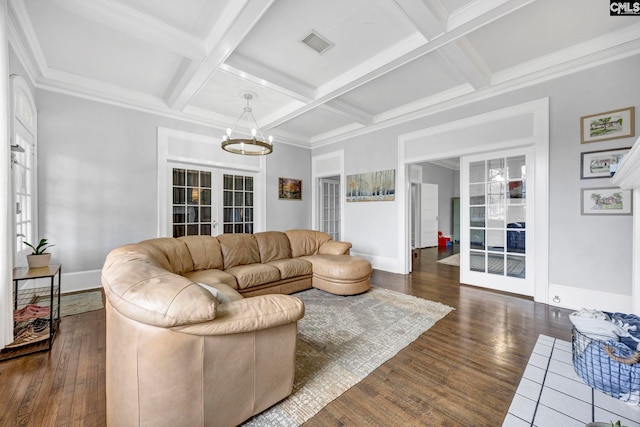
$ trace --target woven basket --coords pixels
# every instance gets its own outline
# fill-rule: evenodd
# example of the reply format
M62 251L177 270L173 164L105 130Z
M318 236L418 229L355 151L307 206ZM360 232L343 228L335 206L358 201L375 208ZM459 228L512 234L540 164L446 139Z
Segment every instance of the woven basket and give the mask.
M573 328L572 333L572 348L574 369L580 378L588 385L622 401L628 402L632 394L640 392L640 352L635 352L624 344L616 341L601 341L590 338Z

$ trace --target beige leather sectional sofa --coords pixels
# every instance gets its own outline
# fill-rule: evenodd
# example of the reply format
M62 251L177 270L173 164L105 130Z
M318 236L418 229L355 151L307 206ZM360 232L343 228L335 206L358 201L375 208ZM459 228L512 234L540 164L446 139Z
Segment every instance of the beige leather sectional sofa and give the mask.
M313 287L341 295L361 293L369 289L371 266L367 261L349 255L350 243L332 241L327 234L310 230L292 230L285 232L267 232L251 235L239 234L152 239L114 249L107 257L102 272L102 281L106 296L107 348L107 422L109 426L234 426L271 406L291 393L294 375L297 322L305 313L301 299L286 294Z

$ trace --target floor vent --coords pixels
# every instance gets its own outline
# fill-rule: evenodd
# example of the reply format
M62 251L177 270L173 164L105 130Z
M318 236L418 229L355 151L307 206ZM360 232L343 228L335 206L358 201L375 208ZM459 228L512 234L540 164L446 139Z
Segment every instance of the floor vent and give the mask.
M316 31L312 31L311 33L304 38L301 42L309 47L315 51L319 54L322 54L332 47L334 43L332 43L322 36L317 33Z

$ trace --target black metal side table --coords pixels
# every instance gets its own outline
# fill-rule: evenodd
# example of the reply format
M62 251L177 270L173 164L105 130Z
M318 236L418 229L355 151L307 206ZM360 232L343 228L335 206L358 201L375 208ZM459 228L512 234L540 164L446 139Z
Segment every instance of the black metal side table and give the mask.
M6 346L0 359L4 360L37 352L50 350L60 321L61 268L60 264L56 264L40 268L17 267L13 269L14 295L14 342ZM37 287L19 290L19 282L28 280L46 279L50 279L49 286ZM49 300L49 305L38 305L39 299L48 296Z

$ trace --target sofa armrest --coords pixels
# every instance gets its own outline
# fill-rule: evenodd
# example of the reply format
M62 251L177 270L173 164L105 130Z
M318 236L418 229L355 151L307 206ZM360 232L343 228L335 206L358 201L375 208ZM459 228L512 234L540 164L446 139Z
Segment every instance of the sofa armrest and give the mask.
M219 305L217 308L216 319L209 321L195 324L178 326L171 328L172 330L193 335L224 335L251 332L270 328L296 322L304 316L304 304L300 299L289 295L272 294L252 297Z
M352 246L352 244L348 242L342 242L330 240L321 245L319 248L318 254L323 255L342 255L349 254L350 249Z

